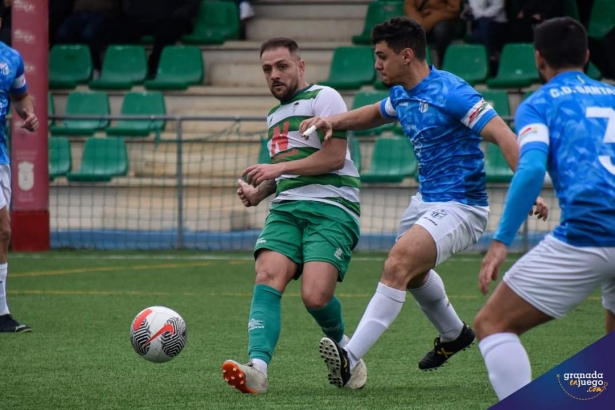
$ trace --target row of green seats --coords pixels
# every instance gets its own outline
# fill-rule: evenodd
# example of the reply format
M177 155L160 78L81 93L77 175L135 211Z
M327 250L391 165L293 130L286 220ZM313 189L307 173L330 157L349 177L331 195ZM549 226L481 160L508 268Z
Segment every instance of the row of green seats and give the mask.
M50 130L51 134L57 136L84 136L91 135L98 131L104 131L109 135L115 135L125 137L147 137L153 132L162 132L166 126L166 120L119 120L115 126L109 126L109 120L65 120L56 125L51 125ZM106 116L110 115L109 103L107 94L102 92L71 92L68 97L65 115L70 116L86 115L93 116ZM157 92L129 92L124 97L121 110L121 115L131 116L144 115L166 115L166 109L163 93ZM50 100L50 114L54 111L52 98Z
M190 46L167 46L163 50L155 79L146 81L147 71L147 61L144 46L132 45L121 46L115 45L108 47L99 79L91 81L93 69L90 51L88 45L76 45L56 45L51 49L49 59L49 86L53 89L72 89L81 84L87 84L94 89L128 89L137 84L144 84L147 89L172 89L185 90L191 85L197 85L202 84L205 74L201 52L198 47Z
M126 145L123 139L114 137L102 138L90 138L86 140L83 149L81 164L78 171L72 172L72 158L70 142L67 137L50 137L49 142L49 172L50 182L60 177L66 177L69 182L109 182L115 177L128 175L129 161Z

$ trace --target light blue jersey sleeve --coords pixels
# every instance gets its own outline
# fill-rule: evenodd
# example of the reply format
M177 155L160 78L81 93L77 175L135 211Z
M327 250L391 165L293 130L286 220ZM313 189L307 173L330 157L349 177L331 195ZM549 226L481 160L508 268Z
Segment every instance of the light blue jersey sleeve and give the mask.
M25 93L27 90L27 86L25 78L25 69L23 60L21 56L19 56L19 62L17 68L15 79L12 83L10 87L10 93L12 94L19 95Z
M539 112L531 104L523 103L517 110L515 118L516 127L519 131L518 138L521 149L520 160L515 174L511 183L505 204L503 214L500 220L494 239L509 246L515 238L517 232L526 218L541 190L546 172L549 146L549 132L546 124Z
M445 104L446 109L458 120L477 133L480 133L484 126L493 118L498 115L490 104L484 100L480 94L465 82L450 91Z
M390 97L386 97L388 98L382 100L380 103L380 111L384 118L391 119L397 119L398 117L396 110L393 106Z

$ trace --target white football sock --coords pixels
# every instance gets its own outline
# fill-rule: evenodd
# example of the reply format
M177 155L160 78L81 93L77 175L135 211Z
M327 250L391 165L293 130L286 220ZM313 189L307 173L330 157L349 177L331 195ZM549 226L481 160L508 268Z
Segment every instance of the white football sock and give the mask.
M531 382L531 366L528 356L517 335L512 333L497 333L487 337L479 342L479 348L484 359L488 372L489 378L499 400L502 400Z
M430 270L426 283L417 289L407 289L414 297L418 305L440 334L441 342L449 342L458 338L462 331L464 325L457 314L447 297L442 279L434 270Z
M256 358L251 360L254 365L255 368L266 376L267 376L267 374L268 364L264 361L262 359L258 359Z
M7 303L6 292L6 287L8 264L0 264L0 316L4 315L9 314L9 311Z
M338 345L343 348L344 347L347 345L350 340L350 338L348 336L344 335L343 336L342 340L338 342Z
M382 283L379 283L375 294L368 305L364 314L353 336L344 349L349 353L350 369L352 370L356 364L368 351L391 324L395 319L401 310L405 299L405 292L387 286Z

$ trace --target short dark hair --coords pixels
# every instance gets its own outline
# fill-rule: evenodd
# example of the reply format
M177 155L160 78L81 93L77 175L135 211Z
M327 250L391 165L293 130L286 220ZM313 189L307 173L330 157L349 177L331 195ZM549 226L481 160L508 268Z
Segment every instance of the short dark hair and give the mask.
M404 48L409 48L413 50L415 56L420 60L425 60L426 56L426 37L424 28L419 23L412 19L404 17L394 17L387 21L375 26L372 31L371 36L371 44L375 45L381 42L386 42L387 46L397 53L401 52Z
M575 20L569 17L561 17L547 20L536 27L534 33L534 47L545 60L549 67L555 69L584 67L586 55L588 48L588 43L587 34L583 26Z
M282 37L276 37L268 40L262 43L260 49L260 57L266 51L274 49L282 48L286 48L291 54L298 54L299 47L295 40L290 38Z

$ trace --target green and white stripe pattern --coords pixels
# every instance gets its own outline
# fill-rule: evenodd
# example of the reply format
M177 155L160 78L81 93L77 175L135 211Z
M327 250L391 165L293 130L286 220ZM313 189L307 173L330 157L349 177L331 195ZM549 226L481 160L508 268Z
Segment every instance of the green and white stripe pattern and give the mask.
M325 117L346 112L346 105L338 92L329 87L316 85L311 85L296 94L294 98L271 109L267 117L268 129L268 147L273 163L303 159L311 155L321 149L323 134L319 131L313 134L306 140L300 135L299 126L303 120L316 116ZM360 177L347 148L346 159L343 168L328 174L311 176L283 175L277 179L277 190L274 202L290 200L306 200L317 201L331 204L341 207L357 219L360 215ZM346 139L346 132L334 132L333 137Z

